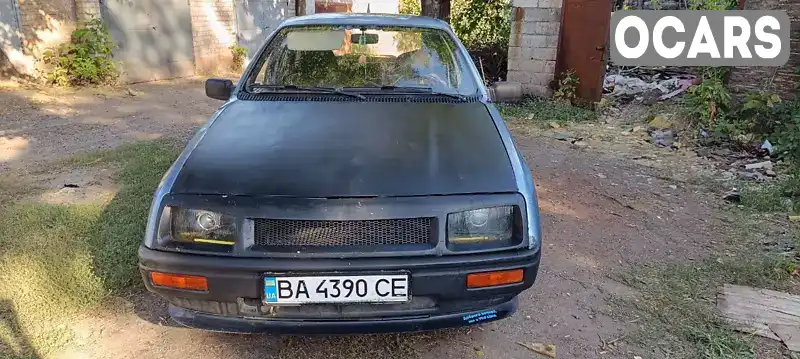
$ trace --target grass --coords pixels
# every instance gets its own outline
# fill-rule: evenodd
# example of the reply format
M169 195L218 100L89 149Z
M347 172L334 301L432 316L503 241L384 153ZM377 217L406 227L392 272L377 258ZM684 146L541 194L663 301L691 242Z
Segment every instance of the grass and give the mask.
M559 124L588 121L596 119L597 115L594 111L589 110L561 102L541 99L529 98L517 104L497 104L498 109L505 118L522 118L532 120L544 125L550 122L555 122Z
M740 192L742 203L745 207L761 212L800 212L800 168L795 167L788 173L783 175L778 183L763 184L744 183Z
M77 157L59 165L57 169L75 166L112 165L119 168L118 177L119 191L110 203L94 203L78 205L58 205L15 200L0 201L0 271L0 356L22 357L44 355L70 340L71 333L66 323L70 317L94 308L109 295L139 284L136 262L136 250L144 232L148 208L153 192L161 177L178 153L177 145L166 140L140 143ZM0 187L0 192L7 192L15 188ZM12 198L9 194L0 198Z
M797 292L797 282L792 280L791 274L798 265L798 252L800 248L800 233L794 232L775 238L775 234L764 230L763 214L755 213L750 209L731 209L733 231L728 242L709 257L699 262L663 264L636 268L617 275L617 279L642 294L636 298L613 297L612 301L620 312L638 318L638 328L633 334L628 336L629 340L643 348L651 348L670 358L701 358L705 359L740 358L756 358L757 338L733 330L722 320L714 310L716 291L724 283L743 285L793 292Z

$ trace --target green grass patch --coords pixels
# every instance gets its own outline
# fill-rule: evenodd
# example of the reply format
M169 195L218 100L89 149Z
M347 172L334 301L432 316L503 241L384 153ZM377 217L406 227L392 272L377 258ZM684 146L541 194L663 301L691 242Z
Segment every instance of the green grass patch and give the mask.
M550 122L555 122L560 124L595 120L597 117L596 112L562 102L539 99L526 99L521 102L514 104L496 104L502 115L507 119L512 118L528 119L545 125Z
M636 298L612 297L612 301L629 319L638 318L638 329L627 338L643 348L651 348L665 357L714 359L731 358L756 358L756 340L751 336L732 330L714 311L716 291L724 283L753 286L753 287L792 291L789 279L797 264L794 253L786 254L787 247L797 250L798 236L783 238L773 248L761 244L767 237L757 231L763 226L756 215L749 213L736 213L736 232L732 244L708 258L698 262L656 265L648 267L639 267L617 275L617 279L640 293Z
M22 357L45 354L70 340L70 331L66 325L68 318L97 306L107 296L140 283L137 267L136 251L145 229L147 213L153 192L163 174L178 154L178 148L172 141L143 142L78 157L59 165L57 169L73 166L110 165L118 168L118 192L109 203L94 203L78 205L61 205L40 203L29 201L10 201L0 207L0 272L0 356Z
M744 206L759 212L800 212L800 169L794 167L791 171L780 176L780 182L766 184L752 183L743 183L741 187L741 201Z

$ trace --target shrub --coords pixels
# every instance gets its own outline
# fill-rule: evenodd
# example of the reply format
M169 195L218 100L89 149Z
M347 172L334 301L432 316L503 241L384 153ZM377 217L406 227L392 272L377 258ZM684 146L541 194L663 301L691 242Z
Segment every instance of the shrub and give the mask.
M118 71L112 59L112 52L116 47L110 35L109 29L100 19L95 18L86 22L80 27L72 32L70 42L59 45L56 49L50 49L44 53L43 60L50 68L45 78L50 82L62 86L81 86L113 83L118 77Z
M577 98L576 92L578 84L581 82L573 70L570 70L565 73L561 74L558 83L558 88L554 91L553 95L554 99L566 102L574 105Z
M511 29L511 8L509 0L453 0L451 10L451 24L456 34L468 50L475 64L486 78L487 83L504 80L507 74L508 46Z
M774 131L769 137L773 142L779 154L798 165L800 164L800 100L796 100L784 102L774 108L772 113L775 124Z
M509 0L451 0L451 17L450 21L454 31L469 52L473 61L487 82L493 82L505 79L507 73L508 45L511 29L511 8ZM421 11L421 5L419 0L400 0L399 9L400 14L419 15Z
M232 55L232 70L237 71L241 71L244 66L244 62L248 54L247 48L240 46L236 45L232 45L230 48Z
M400 0L398 12L401 14L412 15L420 15L421 11L421 4L420 0Z
M731 129L727 127L726 116L731 105L731 95L720 78L712 77L704 80L701 84L694 86L688 90L684 100L690 115L696 122L696 124L706 128L714 128L720 130L725 133L730 134Z

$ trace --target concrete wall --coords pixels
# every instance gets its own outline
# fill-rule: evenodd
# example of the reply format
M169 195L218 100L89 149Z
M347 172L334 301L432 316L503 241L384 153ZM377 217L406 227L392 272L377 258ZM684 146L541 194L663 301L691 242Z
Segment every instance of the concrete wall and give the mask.
M784 67L739 67L732 69L729 85L734 91L741 93L755 91L766 91L778 93L784 98L791 98L795 84L800 78L793 70L800 65L800 1L796 0L744 0L744 6L745 10L786 10L791 20L791 53L789 62Z
M561 23L562 0L512 0L513 15L511 36L509 46L508 61L508 73L507 80L521 83L525 94L548 97L553 93L548 84L554 79L557 53Z
M69 40L70 34L76 27L78 20L100 15L99 0L18 0L21 25L22 49L27 61L33 64L46 48L53 47ZM196 72L206 73L229 69L233 57L229 47L237 43L236 30L236 15L234 7L234 0L189 0L192 31L192 41ZM292 17L296 15L296 0L280 0L286 2L286 12L281 16ZM309 7L313 5L311 0L306 0Z

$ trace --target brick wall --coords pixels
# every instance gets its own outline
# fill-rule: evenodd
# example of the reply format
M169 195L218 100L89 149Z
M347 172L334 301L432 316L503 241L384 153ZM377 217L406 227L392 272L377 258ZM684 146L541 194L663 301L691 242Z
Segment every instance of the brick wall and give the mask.
M82 20L90 19L94 17L101 17L99 0L74 0L75 4L76 13L77 19Z
M549 97L552 92L548 86L554 77L559 35L561 26L561 14L562 0L512 0L513 14L511 37L509 45L508 80L522 83L524 93L539 96Z
M196 71L200 73L210 73L230 68L232 57L230 46L236 44L235 23L235 13L233 0L190 0L190 12L191 16L195 65Z
M766 91L778 93L784 98L792 97L795 82L800 81L800 76L794 73L794 69L800 65L800 1L796 0L744 0L744 6L745 10L786 10L791 20L791 53L789 62L784 67L738 67L733 69L729 81L730 88L739 93L754 91Z
M38 58L46 48L55 46L68 40L76 25L76 15L75 0L18 0L21 28L23 34L22 47L26 54Z

